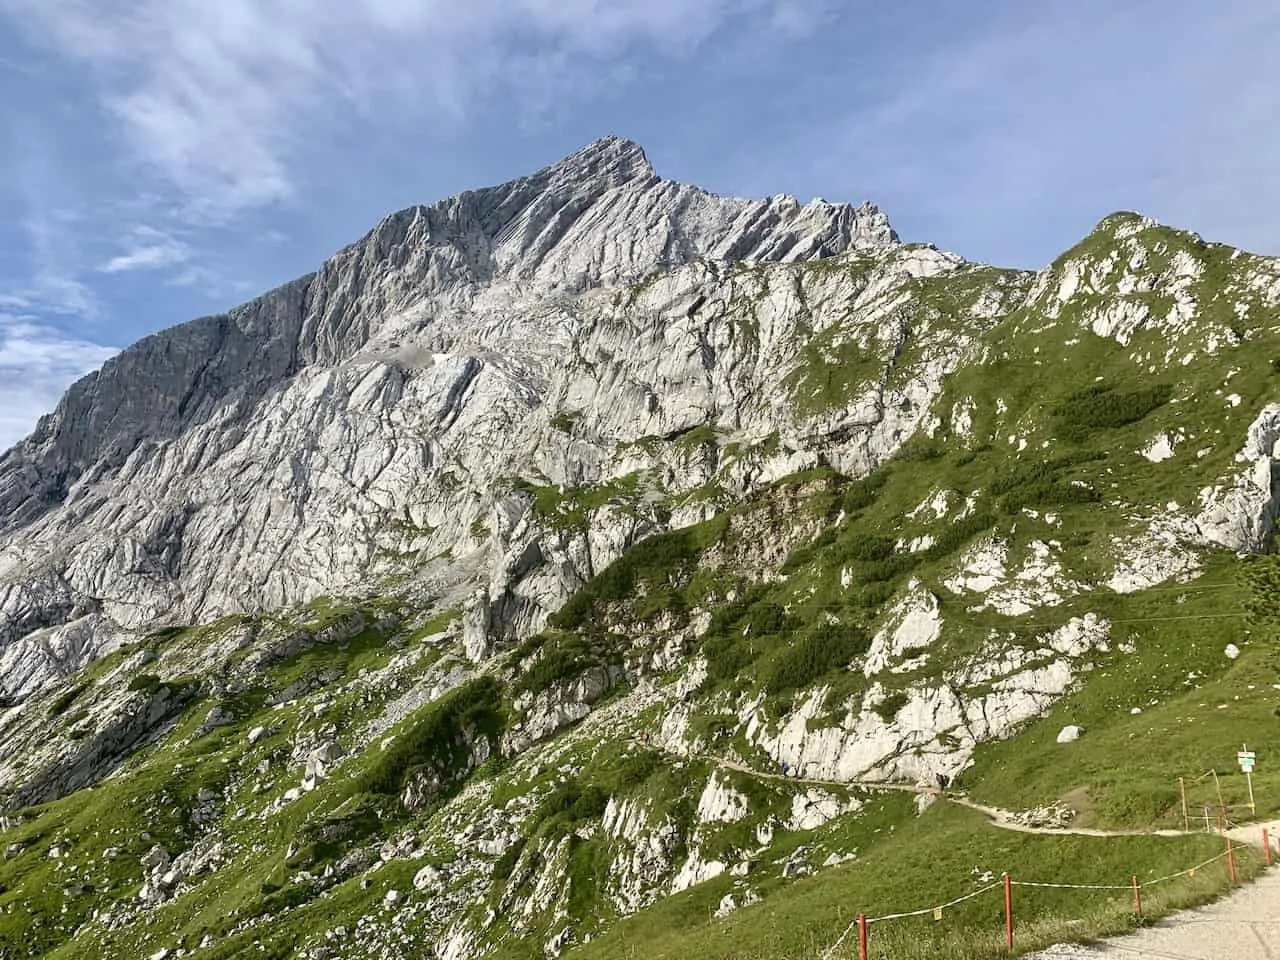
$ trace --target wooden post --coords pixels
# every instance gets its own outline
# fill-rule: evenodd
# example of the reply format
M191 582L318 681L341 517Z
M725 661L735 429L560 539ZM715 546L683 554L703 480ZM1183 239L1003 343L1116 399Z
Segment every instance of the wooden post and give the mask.
M1230 883L1234 885L1236 882L1236 869L1233 848L1230 836L1226 837L1226 849L1229 877Z
M867 918L865 913L861 913L858 918L859 932L859 960L868 960L868 925Z
M1184 778L1179 776L1180 791L1182 811L1184 823L1184 831L1189 832L1189 817Z
M1270 867L1272 863L1272 854L1268 827L1262 827L1262 837L1264 853L1265 866Z
M1220 781L1215 769L1211 771L1214 780L1219 809L1222 810L1226 808L1223 800L1220 783Z
M1012 895L1012 881L1010 875L1004 874L1004 888L1006 931L1006 942L1008 950L1012 953L1014 946L1013 908Z
M1135 910L1136 915L1142 916L1142 902L1140 885L1136 875L1131 878Z

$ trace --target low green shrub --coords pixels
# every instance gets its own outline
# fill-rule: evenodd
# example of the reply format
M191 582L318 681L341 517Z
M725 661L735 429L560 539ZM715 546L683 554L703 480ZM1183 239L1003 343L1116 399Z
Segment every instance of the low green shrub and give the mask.
M815 626L800 636L794 643L777 651L765 672L764 687L768 694L777 696L810 686L831 671L843 668L870 649L871 637L858 626L828 623Z

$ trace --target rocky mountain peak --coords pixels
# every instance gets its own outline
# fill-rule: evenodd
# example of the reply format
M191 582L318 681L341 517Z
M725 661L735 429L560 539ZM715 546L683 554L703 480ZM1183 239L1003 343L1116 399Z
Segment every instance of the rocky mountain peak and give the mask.
M595 140L561 160L550 165L546 170L563 180L605 180L615 185L635 179L648 179L657 175L642 147L634 141L614 135L608 135Z
M77 663L164 615L187 620L289 604L364 579L384 544L387 515L410 512L443 543L471 537L501 498L493 483L529 472L531 451L551 451L537 472L574 482L600 479L625 468L610 462L616 443L688 429L722 409L766 434L790 423L787 411L743 414L737 394L755 395L788 372L753 339L713 345L707 338L733 337L722 305L698 315L695 301L740 297L737 285L717 292L717 277L735 276L732 264L796 264L858 249L888 256L898 243L885 215L876 206L727 197L658 176L638 143L609 135L527 176L397 212L309 274L232 310L150 335L74 386L28 440L0 457L0 687L29 690L68 665L39 651L58 647ZM613 290L623 304L657 279L678 274L690 342L678 358L657 338L634 344L624 322L587 295ZM595 397L591 444L561 451L545 410ZM580 581L634 536L630 532L565 580ZM323 526L324 560L308 559L310 546ZM543 604L521 621L520 630L546 616ZM507 548L478 540L476 557ZM787 333L783 356L791 357L800 342ZM445 580L475 578L461 566ZM680 484L703 482L681 469Z

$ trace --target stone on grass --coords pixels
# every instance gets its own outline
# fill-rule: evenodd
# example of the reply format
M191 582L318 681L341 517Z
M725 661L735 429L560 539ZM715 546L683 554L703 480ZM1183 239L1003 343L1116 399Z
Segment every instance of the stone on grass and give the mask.
M1075 725L1068 725L1063 727L1056 738L1058 743L1070 743L1076 741L1085 732L1082 727Z

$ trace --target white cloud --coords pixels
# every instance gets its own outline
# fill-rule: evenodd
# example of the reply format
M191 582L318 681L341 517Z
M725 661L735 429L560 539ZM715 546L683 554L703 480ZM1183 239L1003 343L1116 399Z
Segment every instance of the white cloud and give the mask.
M687 57L721 27L752 22L759 30L796 35L816 28L831 0L467 0L347 0L57 0L0 0L0 11L73 60L89 64L98 76L102 103L121 124L135 153L189 199L188 217L216 219L291 196L291 163L350 116L342 105L362 116L384 116L389 98L399 114L428 119L461 118L477 98L498 92L539 109L586 94L594 85L581 82L638 45L663 56Z
M97 368L117 351L113 348L67 336L27 315L0 312L0 452L30 433L39 417L53 409L61 395L71 383Z
M78 259L74 230L67 227L76 218L65 211L46 211L33 207L20 223L28 238L33 269L28 283L19 290L5 292L6 299L57 314L90 318L98 315L100 308L98 299L91 289L76 277L75 264Z
M125 242L126 252L115 256L100 268L103 273L117 273L142 269L153 269L181 264L190 259L191 251L187 244L163 232L147 226L141 226L134 229Z

